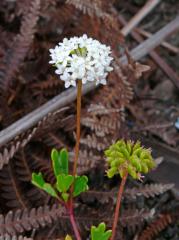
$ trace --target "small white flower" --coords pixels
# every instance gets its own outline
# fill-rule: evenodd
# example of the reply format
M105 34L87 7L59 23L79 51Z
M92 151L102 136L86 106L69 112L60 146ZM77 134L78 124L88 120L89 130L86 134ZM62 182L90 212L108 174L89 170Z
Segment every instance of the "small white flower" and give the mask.
M106 85L106 80L108 73L114 69L110 65L113 58L110 56L111 52L111 48L99 42L100 41L90 38L89 39L85 33L82 37L75 37L68 39L64 37L63 42L59 43L54 49L49 49L51 58L50 64L54 64L56 68L57 68L55 72L60 75L61 80L65 82L65 87L67 88L72 85L72 86L76 86L76 81L81 79L83 84L94 81L98 84Z

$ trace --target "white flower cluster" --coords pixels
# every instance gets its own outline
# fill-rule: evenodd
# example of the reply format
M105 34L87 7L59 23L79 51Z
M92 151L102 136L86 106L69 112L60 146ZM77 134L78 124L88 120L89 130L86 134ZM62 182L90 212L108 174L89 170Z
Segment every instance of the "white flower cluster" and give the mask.
M113 69L110 65L113 58L110 56L111 52L111 48L99 42L100 41L89 38L85 34L80 37L75 37L68 39L66 38L53 49L49 49L52 60L48 63L54 64L57 68L55 72L60 75L61 80L65 81L65 87L67 88L71 85L76 87L76 80L81 79L83 84L89 81L89 82L94 81L98 84L106 84L106 78L109 72L113 70Z

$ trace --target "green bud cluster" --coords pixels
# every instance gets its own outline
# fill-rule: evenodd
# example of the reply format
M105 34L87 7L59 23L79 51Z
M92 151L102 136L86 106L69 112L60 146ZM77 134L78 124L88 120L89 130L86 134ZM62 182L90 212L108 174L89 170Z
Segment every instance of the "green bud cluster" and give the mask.
M105 154L109 168L107 171L107 176L110 178L119 173L122 179L127 171L132 178L137 179L141 179L141 173L145 174L155 167L155 163L151 155L151 153L150 149L147 149L141 146L141 144L138 140L136 143L129 141L120 140L110 146L105 152Z
M71 51L70 54L71 55L75 54L75 55L83 57L86 57L88 52L86 47L79 48L81 47L79 45L78 48Z

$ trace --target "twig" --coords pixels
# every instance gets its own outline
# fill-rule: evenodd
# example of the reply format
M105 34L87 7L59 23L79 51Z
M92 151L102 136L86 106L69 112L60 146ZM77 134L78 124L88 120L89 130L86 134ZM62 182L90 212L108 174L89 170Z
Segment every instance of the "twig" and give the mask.
M151 57L159 66L163 71L171 80L175 86L179 89L179 77L167 63L153 50L152 51L148 53ZM139 42L140 44L143 40L143 39L137 32L133 31L132 30L131 34L135 40ZM120 15L118 16L120 23L124 25L127 24L126 20ZM179 22L179 17L178 20Z
M17 136L21 134L29 129L35 125L41 120L49 113L54 111L62 107L66 106L76 99L76 89L70 88L52 99L45 104L28 114L5 129L0 132L0 146L1 146L8 142ZM178 29L179 29L179 17L178 17L172 21L148 39L142 43L130 52L131 57L135 60L138 60L145 56L153 49L157 47L160 43L164 39ZM94 83L84 85L82 93L85 94L96 88L96 86ZM125 65L128 63L127 59L124 55L124 57L120 58L121 63Z
M167 49L176 54L178 54L179 52L179 48L175 46L174 46L171 44L165 41L163 41L162 43L161 41L161 46L162 46ZM152 33L148 33L150 32L144 30L140 28L135 28L134 30L141 35L148 38L152 36Z
M137 26L143 19L144 18L158 5L156 4L159 4L161 0L148 0L147 2L137 13L128 23L121 31L121 33L125 36L126 36L131 32L133 28Z
M177 16L174 20L169 23L164 27L148 39L143 42L130 52L131 56L135 56L135 60L139 60L141 57L141 55L146 56L152 50L158 46L166 37L170 35L174 32L179 29L179 16Z

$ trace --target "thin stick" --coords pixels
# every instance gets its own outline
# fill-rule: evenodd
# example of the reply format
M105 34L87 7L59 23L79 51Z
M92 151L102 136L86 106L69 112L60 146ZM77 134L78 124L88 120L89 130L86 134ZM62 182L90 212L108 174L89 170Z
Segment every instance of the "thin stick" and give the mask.
M121 31L126 37L130 32L131 32L133 28L137 26L144 18L145 17L158 5L156 4L159 4L161 0L148 0L147 2L137 13L128 23Z
M179 89L179 76L174 71L160 56L153 50L149 53L150 56L158 65L169 78L178 89ZM144 40L143 39L136 31L132 31L131 34L134 39L138 42L140 43ZM121 15L118 16L118 17L121 24L125 26L127 23L123 16Z
M127 170L123 178L122 179L121 184L120 184L118 193L116 206L115 210L113 223L112 230L112 235L110 240L114 240L115 238L117 225L119 216L119 212L121 204L122 196L124 189L125 184L127 179L128 174Z
M0 147L10 141L18 135L23 133L32 127L45 117L48 113L53 112L58 109L68 105L70 103L76 99L76 89L71 88L54 97L54 98L38 108L17 121L5 129L0 132ZM167 36L171 34L179 28L179 17L177 17L161 29L147 40L143 42L130 52L131 57L136 61L147 55L150 51L158 46ZM83 86L83 94L85 94L96 88L96 86L94 83L90 83ZM127 64L127 59L125 56L120 58L121 64ZM1 157L0 160L1 162Z
M175 46L174 46L171 44L165 41L163 41L162 43L161 41L161 46L162 46L167 49L176 54L178 54L179 52L179 48ZM141 35L148 38L152 36L153 34L140 28L135 28L135 31Z
M73 167L73 176L75 176L77 171L77 164L79 156L79 151L80 139L81 117L81 104L82 88L82 80L78 80L77 85L77 120L76 125L77 123L76 128L76 138L75 153L75 157Z

